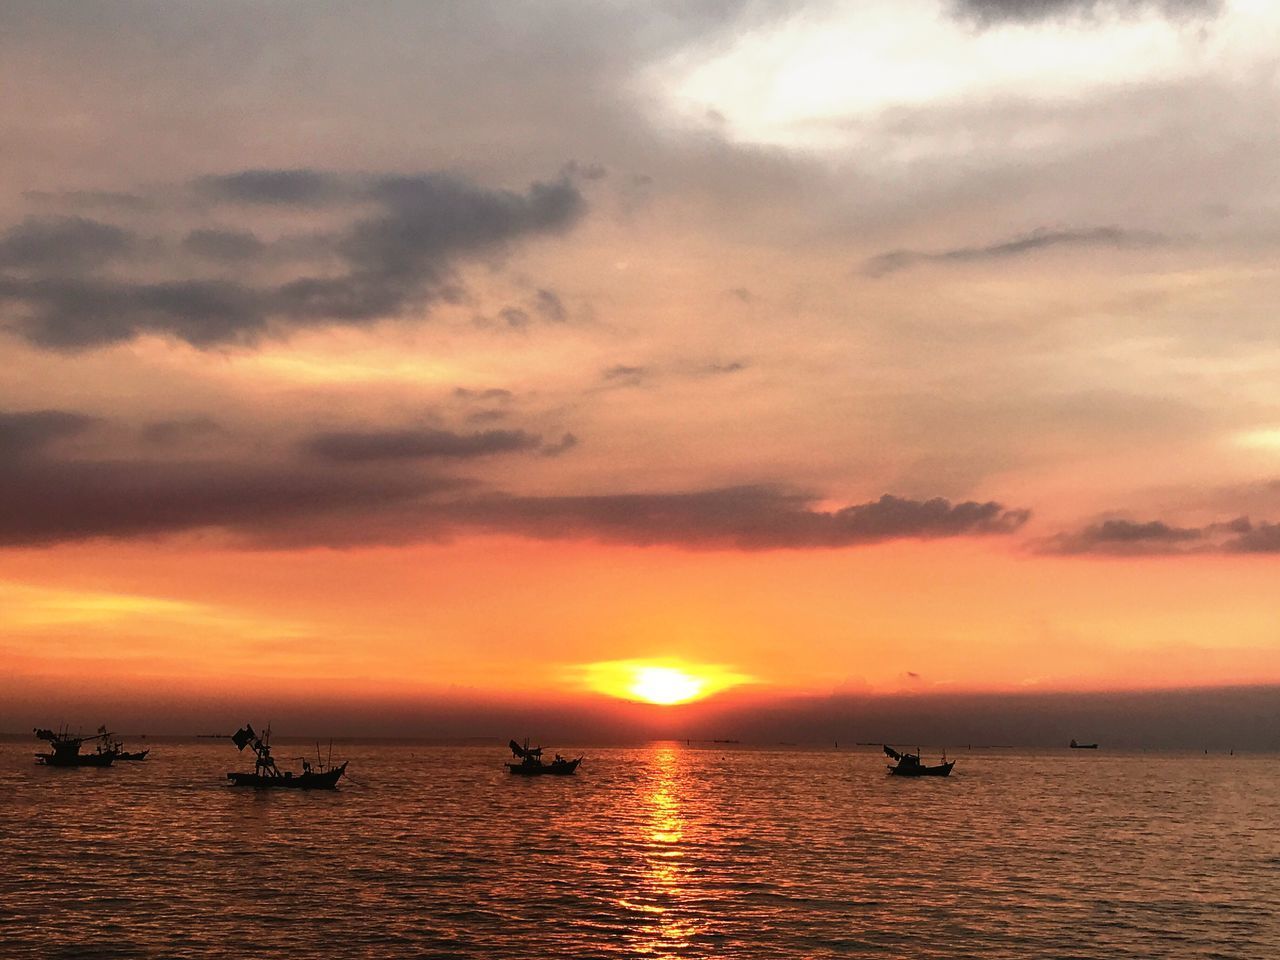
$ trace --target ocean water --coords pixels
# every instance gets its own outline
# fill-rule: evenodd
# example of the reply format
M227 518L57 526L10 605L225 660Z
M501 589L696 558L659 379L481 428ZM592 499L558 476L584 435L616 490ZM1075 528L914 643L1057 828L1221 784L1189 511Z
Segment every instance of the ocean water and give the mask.
M342 744L334 754L351 760L350 776L336 792L255 791L227 786L224 772L246 764L227 741L154 742L152 760L105 769L46 769L31 762L37 741L0 742L0 958L318 957L973 957L1280 957L1280 757L1067 751L960 751L952 778L907 780L888 777L878 752L658 744L591 750L575 778L516 778L505 772L503 745ZM308 747L280 745L280 761Z

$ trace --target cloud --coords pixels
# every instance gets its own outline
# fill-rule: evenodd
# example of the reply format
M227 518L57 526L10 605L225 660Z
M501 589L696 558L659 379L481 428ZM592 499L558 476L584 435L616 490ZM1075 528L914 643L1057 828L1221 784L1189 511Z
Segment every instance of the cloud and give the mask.
M41 410L26 412L0 412L0 457L14 457L39 451L52 441L80 434L96 422L95 418L75 413L55 410Z
M136 247L136 239L132 233L117 226L82 217L29 217L0 235L0 269L30 269L40 271L55 269L89 269L130 253Z
M208 259L233 262L245 260L260 255L267 246L251 231L240 231L209 229L199 229L189 232L183 241L183 246L186 250Z
M94 421L76 414L43 411L0 416L0 510L0 545L33 545L100 537L137 538L208 528L222 529L257 546L317 545L344 546L437 541L472 533L494 533L544 539L588 539L639 546L663 544L686 549L832 549L894 540L1007 535L1018 531L1030 514L992 502L916 500L892 496L835 510L819 509L816 496L773 487L731 487L680 493L639 493L528 497L484 490L474 480L402 468L405 460L454 463L502 453L534 451L553 456L573 448L579 441L570 433L551 446L523 431L490 431L472 434L426 431L317 434L303 447L313 458L273 464L252 460L91 460L62 458L45 449L49 441L81 432Z
M704 369L704 372L715 375L721 375L739 372L747 368L748 365L742 361L720 362L708 364Z
M546 319L553 322L564 322L568 317L568 313L560 297L553 291L546 289L538 289L534 301L535 309Z
M611 384L626 386L638 386L649 373L649 368L642 366L618 364L605 369L602 373L602 378Z
M397 430L365 432L327 432L313 435L303 445L313 455L335 463L350 463L393 460L433 459L466 459L532 449L540 445L541 437L517 430L495 430L464 434L441 430Z
M1216 15L1222 7L1221 0L953 0L954 15L976 21L984 26L1007 22L1023 22L1075 16L1088 16L1105 12L1132 14L1154 11L1171 18L1199 15Z
M47 347L74 349L124 341L146 332L172 335L197 346L252 341L276 325L360 324L399 315L408 308L457 295L450 276L458 258L501 250L519 238L569 229L585 211L585 200L569 180L532 184L526 192L482 188L449 174L350 179L309 171L252 171L197 181L205 193L250 204L317 203L334 193L336 183L363 192L380 212L355 219L331 235L314 238L310 245L342 266L341 272L299 273L268 287L200 277L163 281L86 279L78 270L128 249L129 235L112 227L81 219L25 222L0 239L0 267L37 263L62 267L58 274L34 279L0 275L0 297L21 307L11 325L31 342ZM195 253L226 261L258 255L266 248L249 232L200 229L188 232L183 244ZM548 290L538 303L545 315L563 307Z
M995 502L950 502L942 498L920 501L885 495L878 500L830 511L814 509L815 498L770 487L751 486L681 493L546 497L475 497L441 506L438 516L445 523L543 539L584 538L642 546L663 544L693 549L731 549L750 550L838 548L893 540L1012 534L1030 517L1027 510L1010 510Z
M1178 527L1159 520L1137 521L1125 519L1110 519L1032 542L1032 550L1046 554L1071 555L1093 554L1125 556L1198 554L1205 553L1280 553L1280 524L1254 522L1242 516L1231 520L1211 523L1196 527Z
M318 525L303 537L318 543L324 518L358 516L362 510L389 510L433 490L457 484L453 480L374 476L218 462L93 461L54 461L38 459L0 464L0 545L27 546L105 537L120 538L151 537L204 528L218 528L236 532L259 544L286 542L286 533L297 525Z
M557 443L545 445L541 448L540 452L543 456L552 457L557 457L565 453L579 445L580 441L574 434L566 432Z
M153 422L145 425L142 431L142 437L147 442L160 445L168 445L192 438L200 438L223 434L227 432L221 424L209 417L191 417L182 419L173 419Z
M1108 226L1059 230L1040 229L1007 240L984 246L962 247L939 251L894 250L871 257L863 264L863 274L874 277L879 277L923 263L965 263L1007 259L1054 247L1146 247L1166 242L1161 235L1144 231L1134 231Z
M193 181L194 188L201 194L213 200L235 203L277 206L314 206L353 196L357 193L351 181L332 173L310 169L251 169L228 174L203 176Z

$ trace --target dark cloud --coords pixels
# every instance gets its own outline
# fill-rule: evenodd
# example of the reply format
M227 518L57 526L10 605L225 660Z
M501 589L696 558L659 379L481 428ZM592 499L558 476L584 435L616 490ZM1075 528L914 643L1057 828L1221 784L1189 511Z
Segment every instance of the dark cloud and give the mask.
M512 307L506 307L499 311L499 317L509 326L513 328L520 329L527 327L531 319L528 313L520 308Z
M198 178L192 184L200 194L212 199L226 202L280 206L310 206L326 204L335 200L352 197L357 193L351 181L332 173L310 169L251 169L223 175L211 175Z
M190 439L202 438L227 433L224 427L212 418L204 417L192 417L183 419L175 419L152 422L143 427L142 436L147 442L162 445L167 445Z
M14 457L39 451L49 443L55 440L80 434L96 422L95 418L75 413L55 410L42 410L23 412L0 412L0 457Z
M514 395L510 390L500 388L474 389L459 387L454 389L454 396L461 400L472 401L494 401L507 402L513 399Z
M256 235L248 231L235 231L211 229L200 229L189 232L183 241L183 247L190 252L212 260L236 262L259 256L264 250L266 246Z
M1060 230L1039 229L1027 234L985 246L962 247L939 251L894 250L874 256L864 263L863 271L867 276L878 277L923 263L964 263L1006 259L1053 247L1146 247L1166 242L1166 238L1154 233L1104 226L1100 227Z
M575 160L570 160L562 169L562 174L569 178L578 178L589 181L601 180L608 175L608 169L601 163L581 163Z
M457 482L383 476L349 476L344 473L280 468L261 468L231 463L202 463L49 461L42 459L31 462L16 461L0 465L0 544L11 546L36 545L101 537L124 538L148 537L204 528L232 530L263 544L282 537L293 524L323 523L325 517L358 515L362 510L386 510Z
M541 438L518 430L495 430L464 434L441 430L399 430L364 432L327 432L313 435L303 445L313 455L332 462L343 463L396 460L431 459L466 459L532 449L540 446Z
M170 334L198 346L251 341L267 331L272 322L282 326L371 322L435 300L456 300L459 294L450 277L456 258L500 249L521 237L567 229L584 213L585 201L569 180L533 184L526 193L479 188L451 175L429 174L374 178L365 190L383 209L376 215L362 217L330 237L312 240L345 267L344 272L315 276L301 275L267 288L220 280L186 279L164 282L86 280L73 270L37 280L0 276L0 297L20 305L14 328L37 345L69 349L107 344L148 332ZM124 247L129 235L90 220L32 221L12 230L0 244L0 266L47 260L68 249L101 258ZM257 171L200 180L201 188L229 199L266 203L318 202L340 178L311 171ZM195 252L226 260L253 256L262 248L251 234L204 229L189 232L184 243ZM560 305L550 292L539 304L546 313Z
M956 15L986 25L1008 22L1023 22L1077 16L1090 16L1102 13L1130 14L1154 11L1169 17L1180 17L1200 15L1216 15L1222 7L1221 0L953 0L953 9Z
M696 549L731 549L754 550L836 548L907 538L922 539L1014 533L1028 520L1028 510L1008 510L998 503L952 502L939 498L922 501L889 496L834 511L815 510L813 497L766 487L742 487L685 493L550 497L508 497L474 498L441 507L441 522L545 539L584 538L642 546L663 544Z
M568 313L560 297L553 291L546 289L538 289L534 299L535 309L547 320L554 322L564 322L568 317Z
M1029 513L989 502L908 499L890 496L832 511L817 509L815 496L771 487L740 487L689 492L550 496L521 496L479 492L471 480L402 469L405 460L450 462L524 450L553 455L572 449L578 441L571 433L543 448L538 437L519 431L491 431L466 435L437 431L320 434L305 447L317 460L261 466L258 462L129 460L91 461L59 458L43 447L52 439L76 434L93 422L74 414L46 411L0 416L0 443L26 456L0 456L0 545L40 544L97 537L144 537L215 527L264 546L323 544L335 546L440 540L474 531L545 539L582 538L633 545L663 544L690 549L826 549L908 538L921 539L1012 534L1026 522Z
M152 209L155 201L134 193L119 191L86 190L52 191L28 190L23 192L23 198L37 203L65 205L81 209L88 207L112 208L138 212Z
M1157 520L1140 522L1124 519L1110 519L1086 526L1077 531L1060 533L1032 544L1033 549L1042 553L1066 555L1097 554L1126 556L1216 553L1280 553L1280 524L1255 523L1242 516L1228 521L1210 523L1200 527L1179 527Z
M127 254L134 249L137 240L132 233L115 225L81 217L57 217L37 218L31 217L0 235L0 269L31 269L43 272L51 270L79 270L93 267Z
M556 457L565 453L579 445L580 441L574 434L566 432L557 443L545 445L541 448L540 452L543 456Z
M0 277L0 299L15 301L26 307L26 314L16 321L17 329L31 342L51 348L74 349L119 342L147 332L168 333L200 347L258 335L266 326L270 297L261 291L228 281L195 280L160 283L134 283L63 278L27 280Z
M602 378L610 383L628 385L638 385L649 372L648 367L620 364L605 369L602 373Z
M747 368L747 364L742 361L732 361L723 363L713 363L708 365L704 368L706 373L717 375L728 374L739 372Z

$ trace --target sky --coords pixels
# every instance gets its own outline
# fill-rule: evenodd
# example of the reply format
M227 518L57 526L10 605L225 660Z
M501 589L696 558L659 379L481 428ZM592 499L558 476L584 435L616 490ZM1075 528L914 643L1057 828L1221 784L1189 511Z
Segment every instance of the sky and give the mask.
M273 703L341 729L347 708L396 728L420 718L528 709L668 731L684 707L628 701L690 700L758 721L772 705L924 698L1051 696L1280 686L1280 393L1279 275L1280 9L1262 0L881 0L502 3L7 3L0 11L0 710L0 729L97 719L108 706L159 729L200 721L230 727Z

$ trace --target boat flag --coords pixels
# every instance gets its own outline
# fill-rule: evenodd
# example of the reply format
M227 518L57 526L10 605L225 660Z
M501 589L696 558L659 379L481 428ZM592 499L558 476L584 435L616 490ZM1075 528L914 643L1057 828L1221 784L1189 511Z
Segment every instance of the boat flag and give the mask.
M255 737L255 733L251 725L247 724L245 727L237 731L232 737L233 742L237 746L238 750L243 751L244 747Z

